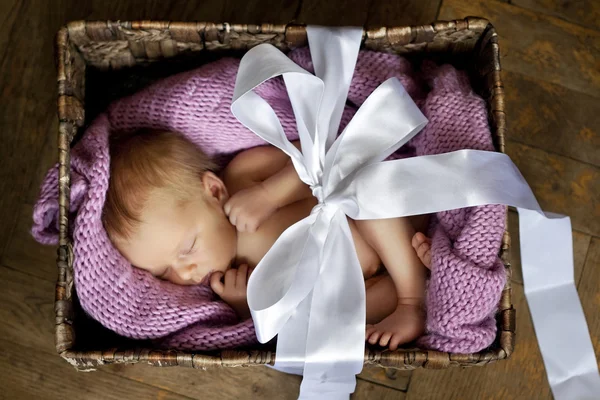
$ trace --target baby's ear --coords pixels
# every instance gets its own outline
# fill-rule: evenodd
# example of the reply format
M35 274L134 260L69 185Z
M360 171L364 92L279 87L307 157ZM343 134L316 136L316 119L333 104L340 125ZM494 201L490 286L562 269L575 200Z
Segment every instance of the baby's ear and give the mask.
M217 175L212 172L208 171L202 175L202 184L204 189L207 196L216 200L223 205L229 198L228 192L226 187L224 183Z

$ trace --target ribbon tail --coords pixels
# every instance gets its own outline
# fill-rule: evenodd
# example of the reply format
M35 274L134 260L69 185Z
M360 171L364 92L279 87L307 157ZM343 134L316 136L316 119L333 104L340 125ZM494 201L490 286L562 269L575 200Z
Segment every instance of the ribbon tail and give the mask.
M287 373L299 375L303 375L306 355L306 343L308 332L308 322L313 293L311 292L298 306L294 313L280 331L277 338L276 358L274 366L274 369Z
M346 398L356 389L356 376L363 369L365 345L365 324L366 312L364 279L346 216L341 211L334 208L335 212L329 233L323 247L323 257L321 261L321 272L313 291L306 348L306 363L304 369L304 378L301 385L301 398L317 398L314 394L327 394L327 398Z
M548 377L554 396L557 400L576 399L596 399L600 393L600 376L588 328L574 281L574 276L571 223L568 217L554 215L518 208L519 217L522 266L524 278L525 292Z

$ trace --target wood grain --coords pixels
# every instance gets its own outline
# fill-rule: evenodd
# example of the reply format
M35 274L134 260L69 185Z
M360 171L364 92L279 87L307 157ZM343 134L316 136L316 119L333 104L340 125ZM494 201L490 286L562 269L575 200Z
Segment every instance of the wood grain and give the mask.
M523 284L523 275L520 255L519 219L516 210L510 210L509 215L509 230L511 238L511 245L510 249L512 272L511 280L516 283ZM576 283L580 281L586 258L590 244L591 236L577 231L573 231L574 273L574 278Z
M366 22L366 27L373 28L383 26L389 26L387 27L410 26L428 24L434 21L442 0L414 0L400 1L378 0L373 0L370 5Z
M264 0L250 0L243 3L232 1L211 0L199 2L173 2L157 0L135 0L109 1L110 5L104 0L94 0L90 2L90 12L89 19L108 20L134 20L145 19L183 21L221 22L238 23L287 23L293 20L299 5L299 0L285 0L276 2Z
M577 24L598 30L600 30L600 3L596 0L511 0L512 4L538 12L547 14L573 22Z
M293 22L299 9L301 2L300 0L283 0L277 1L255 0L250 0L241 5L236 1L225 1L226 6L224 7L222 15L222 21L233 23L260 24L262 23L285 24Z
M502 76L506 95L506 112L509 123L508 138L515 141L598 166L600 166L600 101L592 96L574 91L563 86L550 83L509 71L504 71Z
M56 265L57 251L55 246L44 246L36 242L31 235L30 230L32 223L32 205L25 204L20 207L17 223L6 248L4 254L1 259L1 264L25 273L54 283L56 282L58 270Z
M113 375L101 372L85 373L78 372L66 362L56 355L49 354L1 339L0 344L0 376L2 376L2 390L0 394L0 398L26 400L30 399L59 400L69 399L112 400L134 399L181 400L188 398L166 390L139 383ZM199 399L203 397L194 397Z
M408 389L409 384L413 371L405 370L396 370L391 368L369 367L366 366L358 377L364 380L394 389L405 391Z
M87 11L84 3L72 0L30 0L19 2L20 7L11 9L6 18L7 25L2 27L0 43L10 44L3 49L0 67L0 85L3 101L0 116L0 158L2 165L0 172L0 218L3 227L0 231L0 255L4 251L7 239L11 234L22 198L31 185L31 181L37 170L40 150L50 135L55 141L56 135L55 123L56 117L56 71L54 65L53 43L55 35L61 25L70 20L84 17ZM16 19L22 23L9 23Z
M270 400L279 400L296 399L299 392L300 376L288 375L266 367L247 367L200 370L188 368L161 368L145 365L120 365L103 366L104 371L122 376L135 381L178 393L192 398L205 399L243 399L248 398Z
M333 1L311 0L303 0L301 4L301 8L296 20L299 23L334 26L364 26L366 22L369 8L369 0L339 0Z
M354 394L349 398L352 400L402 400L406 398L406 394L402 392L368 382L363 381L359 380L357 384L356 390Z
M14 23L9 32L2 32L9 35L10 45L5 48L0 65L0 87L2 91L3 104L0 116L0 158L2 165L0 172L0 219L3 228L0 232L0 255L3 250L14 225L22 193L28 186L37 166L36 155L43 144L55 109L53 85L54 71L52 63L52 39L54 32L44 20L45 6L41 1L30 1L19 8L19 18L27 14L29 23Z
M528 400L532 399L541 400L552 398L543 363L535 335L522 285L515 284L512 288L513 302L516 312L517 320L516 324L517 330L515 351L509 360L502 361L482 367L476 367L468 369L427 370L421 369L414 371L407 395L408 400L435 400L439 399L474 400L484 399L488 400Z
M600 96L600 32L582 27L550 16L541 15L522 8L496 1L472 0L447 0L442 3L439 19L456 19L468 16L480 16L489 19L495 26L499 35L503 69L520 73L541 80L562 85L571 89L596 96Z
M600 288L600 238L594 237L591 242L581 280L578 287L579 294L587 321L597 360L600 360Z
M54 345L54 328L55 324L54 313L54 283L27 275L0 265L0 280L2 284L2 290L0 290L0 318L3 322L0 326L0 338L34 348L39 352L55 354Z
M123 20L127 21L136 20L170 20L181 21L190 20L217 21L221 16L225 2L213 0L198 2L187 1L185 2L175 2L156 0L110 0L106 1L100 0L92 0L87 2L89 9L89 16L85 19L100 20Z
M570 215L573 229L592 236L600 236L600 168L546 152L542 150L507 140L507 153L517 166L531 187L543 210Z
M184 368L158 368L145 365L110 365L101 370L117 374L137 382L155 386L164 390L172 391L192 398L212 400L231 399L284 400L294 400L298 397L300 381L300 377L281 373L266 367L229 368L208 370L204 371ZM350 397L354 400L387 399L402 399L406 396L403 392L359 379L357 385L355 393Z
M0 63L3 62L4 57L7 50L7 46L11 43L12 34L11 34L18 15L20 15L20 10L24 3L23 0L8 0L0 2Z

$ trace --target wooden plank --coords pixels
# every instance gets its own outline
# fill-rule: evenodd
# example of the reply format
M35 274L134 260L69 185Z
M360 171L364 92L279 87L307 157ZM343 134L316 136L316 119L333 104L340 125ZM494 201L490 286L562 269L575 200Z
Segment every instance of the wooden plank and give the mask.
M369 367L365 366L365 367L359 376L363 380L394 389L403 391L407 390L413 371L405 370L397 370L390 368L384 368L371 366Z
M6 40L7 46L2 57L0 67L0 83L3 98L7 100L0 115L0 157L3 167L0 172L0 220L3 228L0 232L0 255L3 251L7 240L10 235L24 194L30 186L31 180L38 168L38 155L48 136L56 137L55 123L56 117L56 73L54 65L53 43L56 32L65 21L85 16L84 2L79 2L72 0L32 0L23 3L16 16L11 16L15 21ZM5 35L8 31L2 30L0 34Z
M101 20L138 20L142 19L182 21L222 22L255 24L268 23L288 23L293 20L299 5L299 0L286 0L278 2L263 0L250 0L243 3L235 2L227 2L219 0L211 0L200 2L168 2L160 0L146 0L141 6L139 1L129 0L92 0L90 18Z
M56 282L58 270L56 264L57 253L56 252L56 246L44 246L36 242L31 235L30 230L32 223L32 205L22 205L19 212L18 220L1 260L2 265L51 282Z
M121 20L125 21L140 20L158 20L191 21L195 20L217 22L221 15L224 2L220 2L215 0L198 2L170 2L158 0L146 0L142 1L132 0L92 0L85 3L89 3L89 16L85 19L94 20Z
M406 393L386 387L374 384L369 382L358 380L356 390L354 394L349 398L352 400L371 400L375 399L380 400L401 400L406 398Z
M258 367L211 369L205 371L182 368L160 368L143 365L111 365L102 369L112 373L116 373L134 381L155 386L162 389L176 392L196 399L244 399L249 398L259 400L292 400L298 397L300 382L299 376L285 374L266 367ZM350 398L354 400L387 399L405 399L405 392L358 379L355 392Z
M570 216L573 229L592 236L600 236L600 168L546 152L538 149L508 140L507 145L507 153L512 159L528 182L541 206L545 210Z
M597 360L600 360L600 313L597 311L600 310L600 238L594 237L591 242L590 247L580 283L578 289L579 294L587 321Z
M600 3L596 0L511 0L512 4L538 12L547 14L573 22L580 25L595 29L600 30Z
M463 369L454 368L443 370L429 370L419 369L414 371L407 395L408 399L422 400L453 399L516 399L520 400L533 399L539 400L552 399L551 393L530 316L522 285L515 284L512 288L513 300L517 318L516 326L517 332L515 351L510 359L501 361L486 366Z
M474 0L456 0L454 1L443 1L439 17L444 20L463 18L469 16L480 16L489 19L495 26L500 37L500 48L502 56L502 67L507 70L521 73L528 76L564 86L578 91L600 97L600 32L582 27L550 16L541 15L512 5L496 1Z
M400 1L378 0L373 0L369 8L366 24L367 27L376 27L385 26L392 27L421 25L430 23L434 21L442 0L416 0Z
M54 328L55 324L54 313L54 283L24 274L18 271L12 270L0 265L0 279L2 286L0 293L0 318L3 322L0 326L0 338L34 348L38 351L52 354L55 353L54 340Z
M29 399L60 400L69 398L74 399L115 400L132 399L182 400L188 398L166 390L139 383L113 375L101 372L85 373L78 372L57 355L49 354L11 342L0 340L0 374L2 378L2 389L1 398L25 400Z
M366 22L369 6L369 0L340 0L334 1L310 0L303 0L301 4L301 8L296 20L296 22L310 24L332 26L364 26Z
M243 399L247 398L268 400L285 399L296 399L299 393L300 377L282 373L266 367L257 366L251 367L227 368L201 370L180 367L162 368L145 365L111 365L101 368L106 371L132 380L137 382L155 386L164 390L170 390L189 397L201 399Z
M2 62L8 46L12 44L13 35L11 35L14 25L17 20L17 16L20 15L20 9L24 4L23 0L8 0L0 2L0 62Z
M23 199L24 203L33 205L37 200L42 182L48 171L52 167L58 162L58 144L56 134L58 131L58 123L56 120L51 128L51 129L54 134L49 133L44 144L41 147L39 154L37 156L37 168L35 172L32 176L29 188Z
M273 24L287 24L293 22L299 9L301 2L300 0L283 0L274 2L265 0L249 0L243 3L235 2L224 2L225 6L222 13L222 21L231 23L254 24L270 23Z
M512 270L512 282L523 284L523 275L520 257L519 221L517 211L511 209L509 213L509 230L511 237L511 245L510 249ZM580 281L591 239L589 235L575 231L573 231L574 272L574 278L576 283Z
M509 71L504 71L502 76L506 95L506 111L509 124L508 137L512 140L595 165L600 167L600 102L597 98L571 90L562 86L546 82Z

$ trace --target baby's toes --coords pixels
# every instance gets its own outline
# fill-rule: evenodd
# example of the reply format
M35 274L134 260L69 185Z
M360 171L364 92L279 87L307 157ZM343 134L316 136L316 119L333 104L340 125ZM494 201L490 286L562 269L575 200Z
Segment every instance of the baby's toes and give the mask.
M398 350L397 349L399 345L407 341L405 341L403 336L399 334L394 334L389 343L389 349L392 351Z
M393 335L391 332L386 332L382 334L380 339L379 341L379 345L383 347L386 347L388 344Z
M376 328L375 329L374 325L367 325L366 328L366 332L365 337L367 341L371 335L375 332Z
M428 238L422 232L418 232L413 235L413 237L411 243L414 249L417 250L421 244L428 242Z
M416 249L420 243L421 242L420 237L420 232L418 232L414 234L412 239L411 242L412 247L416 250Z
M416 249L417 254L422 263L428 268L430 268L431 262L431 244L427 241L423 241Z
M377 344L383 332L375 330L376 331L372 332L368 339L368 342L373 345Z
M431 249L429 246L429 248L425 253L423 256L422 261L422 262L427 268L431 269Z

